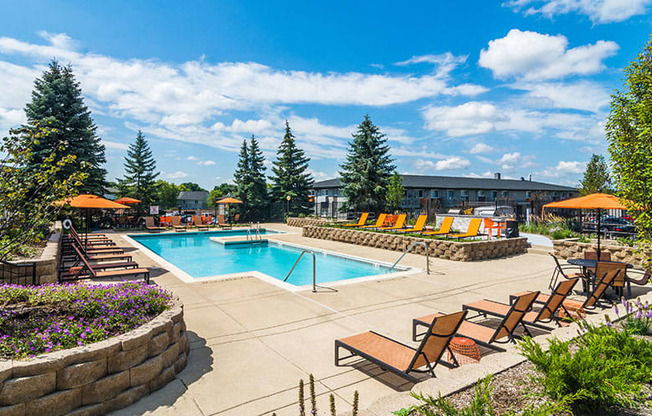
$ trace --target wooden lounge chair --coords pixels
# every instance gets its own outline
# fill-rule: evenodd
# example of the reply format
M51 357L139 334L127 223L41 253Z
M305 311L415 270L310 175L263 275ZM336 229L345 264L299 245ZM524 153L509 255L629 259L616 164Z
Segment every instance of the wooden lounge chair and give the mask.
M522 323L550 330L550 328L544 325L553 322L561 326L561 318L557 315L558 309L564 309L566 316L571 316L564 306L563 302L571 292L573 288L579 279L573 279L560 282L551 295L546 297L546 301L538 311L531 311L526 313L523 318ZM490 300L483 300L463 305L463 310L471 310L483 315L490 315L500 317L506 316L512 306ZM514 304L512 299L509 304Z
M172 216L171 218L172 226L176 232L183 232L187 231L187 226L182 224L181 225L180 216Z
M89 259L83 255L83 253L76 247L74 247L76 254L76 258L74 262L64 267L60 272L60 278L66 279L74 277L85 267L89 267L95 271L100 271L112 269L127 269L138 268L138 263L132 261L112 262L103 262L97 263L95 262L91 263ZM84 266L79 265L84 262Z
M105 234L101 233L89 233L88 236L89 239L109 239ZM70 229L71 233L76 233L74 234L80 235L72 225L72 223ZM82 237L86 237L86 235L85 235Z
M553 254L549 253L553 259L556 265L551 278L549 285L549 289L551 289L556 285L558 280L560 276L566 279L582 279L586 284L586 276L575 266L570 264L561 265L557 257ZM577 270L581 272L578 273L566 273L572 270ZM588 292L587 288L585 283L584 291Z
M592 293L587 298L582 307L585 309L594 309L602 299L604 294L610 285L615 284L616 281L621 275L624 283L624 281L626 270L626 263L606 262L598 262L596 269L596 276L603 275L595 286Z
M84 266L78 268L74 274L68 274L60 275L59 280L64 281L84 279L95 278L108 278L117 277L136 276L143 275L145 280L149 285L149 270L145 268L135 268L97 271L93 267L79 251L76 246L75 248L78 252Z
M474 237L478 236L479 230L482 223L482 219L478 218L472 218L467 229L466 233L454 234L449 234L448 237L453 238L459 239L464 238Z
M145 219L146 229L149 232L154 232L152 233L160 232L165 230L165 227L159 227L154 225L154 218L150 216L143 218Z
M395 232L404 233L417 233L421 232L424 228L427 220L427 215L422 214L418 217L414 227L409 229L404 229L398 230Z
M386 231L393 231L402 229L404 225L406 218L406 214L400 214L398 218L393 226L387 227L381 227L377 228L377 230Z
M453 223L453 217L444 217L440 226L439 230L435 231L427 231L421 233L424 235L445 235L450 234Z
M70 241L64 242L63 247L65 253L68 254L72 252L72 247L75 243L85 254L91 254L95 255L100 254L120 254L125 252L114 244L110 245L93 245L82 242L76 234L71 234L73 238Z
M380 213L378 217L375 224L371 225L364 225L357 227L362 229L371 228L377 228L382 227L387 217L387 213Z
M520 325L523 318L530 309L535 298L541 293L537 291L528 293L518 297L502 320L499 326L495 328L467 321L463 321L456 335L472 339L478 344L504 352L504 349L494 344L499 343L515 342L516 337L514 333L516 327ZM415 340L424 334L417 334L418 326L428 326L431 319L441 316L441 314L434 314L413 320L413 339ZM529 331L523 326L526 334L530 335Z
M70 238L76 238L89 243L87 244L115 244L110 238L104 235L94 235L90 234L81 236L77 233L75 229L71 227L70 232Z
M344 224L341 226L346 227L357 227L365 225L367 219L369 214L368 212L365 212L361 214L357 223L349 224Z
M600 257L598 259L598 255L597 251L586 251L583 253L585 259L590 260L607 261L611 261L611 253L607 251L603 251L600 253ZM589 274L594 274L595 276L596 270L595 268L587 267L586 269Z
M208 231L208 226L204 224L202 217L203 216L197 216L193 215L192 217L194 225L198 228L199 231Z
M223 214L219 214L217 217L217 223L220 228L225 229L231 229L231 225L225 221L225 218Z
M463 311L456 313L434 317L428 324L428 328L418 348L408 346L372 331L341 339L335 341L335 365L339 366L342 359L358 356L377 364L382 368L393 372L415 383L420 380L408 373L426 373L435 378L434 367L439 363L450 368L458 365L452 352L453 363L449 363L441 359L443 354L449 347L450 340L458 330L467 312ZM347 350L352 354L343 358L339 356L339 348ZM423 371L418 369L426 367Z

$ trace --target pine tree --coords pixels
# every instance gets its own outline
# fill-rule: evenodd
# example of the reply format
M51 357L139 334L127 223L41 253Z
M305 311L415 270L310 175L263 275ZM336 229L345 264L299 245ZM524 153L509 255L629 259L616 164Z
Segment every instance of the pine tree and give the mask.
M141 200L141 203L136 205L138 215L141 215L145 208L152 204L157 196L157 192L155 184L155 178L160 174L156 171L156 162L141 130L139 130L136 137L136 141L129 146L125 160L125 174L124 178L119 180L120 196L127 196Z
M589 163L587 164L583 179L580 183L580 195L587 195L598 192L611 193L611 181L607 165L603 156L599 155L593 154Z
M267 190L266 178L264 174L266 168L264 165L264 157L255 137L252 134L251 143L249 150L249 158L250 178L251 182L249 190L248 199L249 210L248 211L248 217L253 220L261 220L265 218L269 204L269 196Z
M391 175L395 168L392 164L393 160L389 154L390 147L386 145L387 139L371 121L368 115L365 115L364 120L359 126L353 137L345 162L341 166L340 173L343 193L348 200L346 205L347 209L359 211L371 211L380 212L385 206L386 189L390 181Z
M234 173L234 180L236 188L235 195L243 203L238 205L235 211L239 211L246 221L248 218L247 214L249 210L249 196L251 184L251 174L249 152L246 139L244 139L242 144L236 171Z
M57 179L63 180L82 168L88 175L80 189L82 193L104 194L106 170L101 166L106 162L105 149L96 133L97 128L92 119L90 112L84 103L80 86L75 79L70 65L63 67L54 59L40 78L35 80L31 103L27 104L25 110L29 127L45 126L55 131L33 145L35 165L39 164L63 143L63 154L57 154L55 158L59 159L69 154L75 156L75 160L57 172Z
M289 215L295 215L301 213L307 213L310 209L308 205L308 191L313 186L314 181L311 175L308 171L309 158L305 156L305 152L296 146L295 137L292 133L289 124L286 119L285 135L277 151L277 160L273 162L272 172L275 176L269 178L273 181L272 192L274 201L285 204L288 196L290 199L288 205Z

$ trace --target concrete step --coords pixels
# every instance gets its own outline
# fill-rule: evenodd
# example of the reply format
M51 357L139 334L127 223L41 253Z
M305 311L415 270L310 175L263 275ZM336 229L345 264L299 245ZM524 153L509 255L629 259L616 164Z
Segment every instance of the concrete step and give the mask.
M547 255L554 252L554 248L553 247L549 247L536 245L531 245L528 249L528 254L532 254Z

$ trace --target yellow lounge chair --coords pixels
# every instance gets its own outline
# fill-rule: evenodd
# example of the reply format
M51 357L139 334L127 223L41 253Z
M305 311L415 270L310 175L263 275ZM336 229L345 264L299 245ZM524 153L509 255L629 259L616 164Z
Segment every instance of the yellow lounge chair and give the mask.
M450 233L453 222L453 217L444 217L444 218L438 231L426 231L421 234L425 235L445 235Z
M450 234L449 237L458 239L460 238L475 237L478 235L480 227L482 223L482 219L478 218L473 218L470 222L466 232L459 234Z
M365 225L366 221L368 217L369 213L365 212L366 213L362 213L357 223L351 224L344 224L341 226L346 227L356 227Z
M379 214L379 216L375 224L371 225L366 225L360 226L357 228L377 228L382 227L384 223L387 216L387 214L383 213L381 214Z
M378 228L378 230L387 231L399 230L403 228L404 223L406 219L406 214L400 214L394 226L390 227L382 227Z
M419 215L416 222L414 227L409 229L405 229L397 230L397 232L404 233L417 233L423 231L425 224L427 220L427 215Z

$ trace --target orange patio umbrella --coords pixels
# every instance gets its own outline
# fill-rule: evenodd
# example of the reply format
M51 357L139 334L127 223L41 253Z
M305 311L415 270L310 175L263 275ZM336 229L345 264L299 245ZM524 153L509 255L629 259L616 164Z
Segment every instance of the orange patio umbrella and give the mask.
M232 197L226 197L216 201L217 204L226 204L228 210L229 203L230 204L241 204L244 202L242 201Z
M72 198L54 202L55 205L68 205L74 208L85 208L87 213L86 230L86 240L85 244L87 244L90 220L90 209L122 209L129 208L128 206L91 194L83 194Z
M123 197L114 201L115 202L122 204L134 204L142 202L143 201L133 198L127 197Z
M628 208L625 204L627 201L620 198L614 195L602 193L595 193L580 197L554 202L544 205L542 209L542 218L545 218L545 208L587 209L596 210L598 219L597 229L598 241L597 253L599 259L600 253L600 243L601 209L610 209L627 210Z

